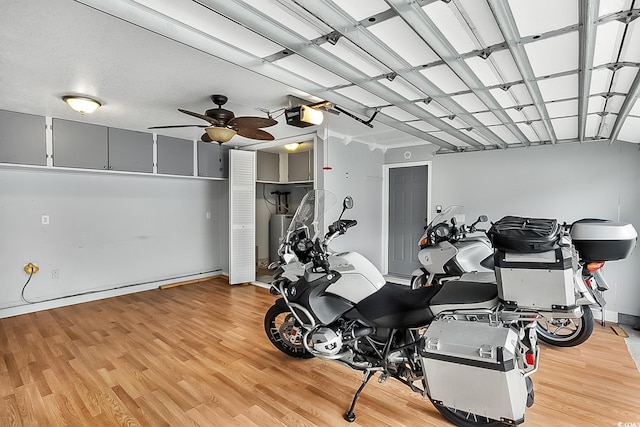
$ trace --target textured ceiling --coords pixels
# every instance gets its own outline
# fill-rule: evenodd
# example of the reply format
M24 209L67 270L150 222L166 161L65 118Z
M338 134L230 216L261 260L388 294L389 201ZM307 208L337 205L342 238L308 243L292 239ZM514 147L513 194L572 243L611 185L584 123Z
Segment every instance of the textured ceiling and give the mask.
M93 46L77 40L75 52L108 52L112 57L95 74L106 81L101 95L112 100L133 97L122 109L139 122L135 126L122 117L120 127L142 126L136 112L147 109L144 126L170 124L183 119L174 108L211 108L202 96L218 90L228 95L233 108L254 107L240 113L256 115L256 108L279 119L289 94L312 101L327 100L343 111L339 116L326 113L332 131L381 147L430 143L439 147L439 152L469 151L600 140L640 142L640 19L640 10L633 0L487 0L252 0L138 0L84 1L53 1L87 17L77 25L94 32ZM17 73L13 66L17 52L36 47L16 39L12 48L0 48L3 86ZM2 14L3 39L28 27L37 16L24 14L22 20ZM279 139L291 138L302 131L280 123L272 133ZM59 83L58 93L79 86L67 68L67 80ZM100 83L83 76L89 96ZM51 72L60 72L59 54L50 59ZM349 117L350 113L367 122L373 116L373 130ZM51 26L51 16L40 13L43 27ZM117 73L122 81L115 91L110 80ZM187 93L202 104L185 105ZM136 93L138 86L148 87L145 96ZM1 1L22 10L21 2ZM12 109L9 103L0 99L0 108ZM125 75L121 64L134 63ZM47 46L46 34L44 39L30 41ZM215 70L208 62L216 59Z

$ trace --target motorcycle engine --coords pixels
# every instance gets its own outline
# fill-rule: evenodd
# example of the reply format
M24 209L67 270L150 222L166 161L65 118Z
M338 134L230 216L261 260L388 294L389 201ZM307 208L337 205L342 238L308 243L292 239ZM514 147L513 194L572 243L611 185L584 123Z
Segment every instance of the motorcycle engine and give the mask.
M330 328L322 327L317 329L312 333L311 338L313 345L313 350L317 352L320 357L324 356L329 357L337 355L340 351L342 347L342 338L340 333Z

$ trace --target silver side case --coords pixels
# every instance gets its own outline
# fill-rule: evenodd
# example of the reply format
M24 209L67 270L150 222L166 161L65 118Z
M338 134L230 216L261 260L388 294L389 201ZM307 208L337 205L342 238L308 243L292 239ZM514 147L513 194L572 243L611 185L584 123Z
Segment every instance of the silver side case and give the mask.
M495 324L444 319L433 321L424 334L425 343L421 353L424 372L430 397L438 404L462 411L513 424L523 423L527 397L527 389L524 370L520 358L517 332L512 328L504 327L502 323Z
M572 251L568 248L562 248L563 259L557 259L555 250L541 253L525 254L504 253L504 259L495 268L498 287L498 292L500 299L508 303L515 303L520 308L527 308L539 310L551 310L556 307L571 307L576 305L574 286L574 268L557 268L557 264L562 264L572 259ZM548 264L550 268L526 268L527 263L542 265ZM509 268L513 265L518 267Z

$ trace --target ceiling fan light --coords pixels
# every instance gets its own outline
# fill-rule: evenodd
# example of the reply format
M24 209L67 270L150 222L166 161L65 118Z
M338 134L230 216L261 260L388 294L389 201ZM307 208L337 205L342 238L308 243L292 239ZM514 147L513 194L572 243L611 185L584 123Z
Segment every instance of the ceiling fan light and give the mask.
M289 144L285 144L284 147L287 151L293 151L297 150L300 145L300 143L291 143Z
M236 135L237 132L235 130L225 127L210 126L210 127L205 128L207 135L214 141L221 143L228 142L232 137Z
M74 96L64 96L63 99L72 109L83 114L89 114L93 112L101 106L101 103L94 99L86 97Z

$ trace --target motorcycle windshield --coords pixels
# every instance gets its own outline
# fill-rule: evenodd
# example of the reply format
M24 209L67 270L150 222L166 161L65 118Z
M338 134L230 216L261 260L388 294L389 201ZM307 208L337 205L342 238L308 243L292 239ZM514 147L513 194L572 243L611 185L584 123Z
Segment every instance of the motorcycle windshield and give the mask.
M287 231L288 235L298 230L305 230L307 237L313 239L322 235L322 221L324 214L336 204L337 197L331 192L324 190L310 190L303 198L294 215Z
M429 228L442 223L451 224L451 219L455 218L457 226L462 226L465 222L464 207L460 205L453 205L448 207L434 218L428 225L428 229Z

